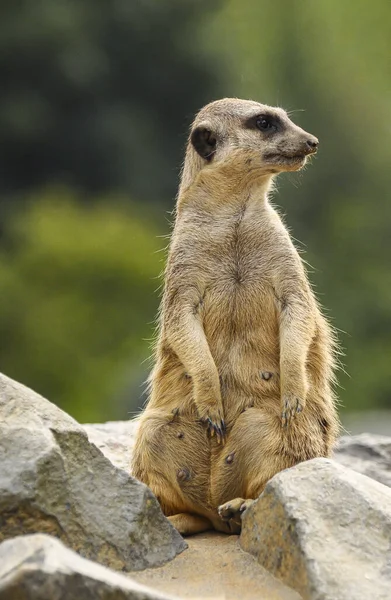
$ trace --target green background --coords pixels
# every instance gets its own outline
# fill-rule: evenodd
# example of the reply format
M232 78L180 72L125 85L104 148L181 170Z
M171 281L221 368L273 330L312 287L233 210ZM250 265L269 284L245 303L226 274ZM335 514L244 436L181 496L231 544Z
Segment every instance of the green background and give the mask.
M128 418L142 406L160 290L165 253L187 131L193 116L203 104L223 96L250 98L292 111L292 120L321 139L318 156L304 173L280 175L274 201L281 209L310 266L310 277L329 318L339 332L345 370L339 373L341 411L391 410L391 287L390 248L391 200L390 196L391 130L391 3L384 1L299 0L235 0L215 2L200 0L84 0L20 1L4 0L0 5L0 340L0 371L34 388L83 422Z

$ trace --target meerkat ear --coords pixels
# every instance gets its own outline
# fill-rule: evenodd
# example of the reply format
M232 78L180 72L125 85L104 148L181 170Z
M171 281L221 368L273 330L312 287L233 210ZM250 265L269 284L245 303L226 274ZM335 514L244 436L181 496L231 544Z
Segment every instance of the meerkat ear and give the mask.
M216 135L208 127L200 125L194 129L191 135L191 142L194 148L201 157L208 161L211 161L216 150L217 140Z

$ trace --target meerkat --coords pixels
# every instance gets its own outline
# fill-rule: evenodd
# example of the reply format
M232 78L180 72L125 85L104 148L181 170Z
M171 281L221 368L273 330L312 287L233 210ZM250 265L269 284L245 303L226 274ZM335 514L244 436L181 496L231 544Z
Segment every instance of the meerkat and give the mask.
M151 488L171 522L185 536L212 528L232 534L240 531L240 515L263 490L266 484L277 472L311 458L329 456L339 430L334 389L337 347L335 333L322 314L309 282L304 265L279 215L267 199L274 177L281 172L300 170L317 150L319 140L293 123L284 110L246 100L224 99L210 103L198 113L191 128L177 200L175 221L168 256L149 400L141 417L132 463L132 474Z

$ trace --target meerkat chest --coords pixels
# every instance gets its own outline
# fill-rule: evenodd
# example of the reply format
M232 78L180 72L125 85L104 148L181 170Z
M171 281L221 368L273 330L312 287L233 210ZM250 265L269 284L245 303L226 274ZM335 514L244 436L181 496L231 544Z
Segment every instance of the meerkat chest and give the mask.
M289 246L286 242L289 237L278 216L271 207L261 207L255 201L252 205L240 205L233 208L224 207L218 212L188 214L178 225L175 237L177 244L174 248L175 260L178 267L174 272L178 275L185 270L188 278L191 276L202 295L201 302L203 317L217 325L222 321L236 323L239 327L256 325L274 317L276 300L272 284L273 275L281 266L281 248L285 247L283 253L289 252Z
M222 220L203 232L204 237L199 264L205 278L205 291L203 305L203 314L206 326L222 330L227 327L230 331L248 331L249 327L261 328L275 320L275 311L276 301L271 281L271 271L278 266L274 264L273 241L273 234L264 216L244 211L231 217Z
M268 273L272 267L273 255L271 244L272 236L265 219L256 214L244 210L229 218L223 219L220 223L216 223L212 229L204 232L206 240L203 246L206 252L205 260L210 280L210 285L220 288L224 291L242 295L257 290L261 292L268 284Z

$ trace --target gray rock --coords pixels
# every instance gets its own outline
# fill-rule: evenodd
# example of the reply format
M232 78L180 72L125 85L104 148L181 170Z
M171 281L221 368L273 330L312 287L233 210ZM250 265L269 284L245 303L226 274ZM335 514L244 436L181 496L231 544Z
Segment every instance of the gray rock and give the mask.
M0 600L171 600L172 596L164 595L138 583L123 575L81 557L52 536L41 534L33 534L10 539L0 544Z
M240 542L243 549L252 553L265 568L299 593L306 600L389 600L391 596L391 489L367 477L342 466L331 460L319 458L300 464L277 475L268 483L263 494L244 514Z
M136 419L128 421L118 421L94 424L84 424L83 426L87 433L89 440L96 445L109 460L116 466L125 470L130 471L130 466L132 453L135 441L135 437L139 423Z
M186 547L185 542L164 516L156 499L147 487L130 477L128 473L114 466L87 437L83 428L67 414L34 392L0 374L0 541L25 533L48 533L56 536L83 556L119 570L136 570L159 565L171 559Z
M391 487L391 437L383 436L374 434L365 433L353 436L343 436L339 440L334 453L334 459L345 466L350 468L376 480L385 485Z

